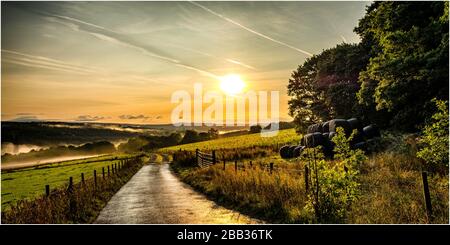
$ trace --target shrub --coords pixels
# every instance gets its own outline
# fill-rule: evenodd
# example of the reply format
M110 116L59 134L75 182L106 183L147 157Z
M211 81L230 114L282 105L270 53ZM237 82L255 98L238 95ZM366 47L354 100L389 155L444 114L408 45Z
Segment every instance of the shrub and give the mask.
M419 140L420 151L416 153L418 157L426 161L426 163L432 165L436 166L440 166L444 165L448 168L449 160L449 136L448 132L449 128L449 120L448 101L444 101L433 99L436 104L438 111L433 115L430 123L425 126L422 132L422 136Z
M337 128L336 136L332 140L335 145L334 151L336 160L332 162L325 161L320 146L315 148L305 149L303 158L310 170L310 177L311 191L309 191L308 198L305 210L313 213L318 222L329 223L327 222L338 223L343 222L347 216L348 211L352 203L359 194L359 184L357 181L359 172L356 167L361 163L367 159L361 150L352 150L349 144L356 133L356 129L347 139L343 128Z

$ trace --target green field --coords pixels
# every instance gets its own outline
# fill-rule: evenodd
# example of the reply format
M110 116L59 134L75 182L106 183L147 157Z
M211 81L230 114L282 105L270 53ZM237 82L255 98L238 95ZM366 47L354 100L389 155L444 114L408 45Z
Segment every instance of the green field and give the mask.
M66 161L57 163L15 170L15 171L2 172L1 177L1 206L2 210L17 202L19 200L28 199L32 199L45 193L45 185L49 184L51 189L63 186L68 183L69 177L73 177L74 184L81 180L81 173L84 173L85 179L92 178L94 170L97 170L97 175L100 177L102 173L102 167L106 167L118 162L123 159L133 156L129 154L115 154L113 155L103 156L79 160Z
M174 146L160 149L160 151L165 152L175 151L180 149L184 150L193 151L197 148L201 150L231 149L238 148L243 148L257 146L266 146L275 145L279 144L280 146L285 144L292 143L298 144L301 136L296 133L294 129L288 129L284 130L280 130L277 136L269 137L261 137L260 133L253 134L243 135L231 137L221 138L213 140L194 143Z

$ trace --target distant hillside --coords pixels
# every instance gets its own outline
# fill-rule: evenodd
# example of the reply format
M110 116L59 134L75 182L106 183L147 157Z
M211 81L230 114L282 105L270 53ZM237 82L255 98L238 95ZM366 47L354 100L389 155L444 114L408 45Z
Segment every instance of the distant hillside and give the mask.
M139 135L141 133L123 130L117 130L109 128L94 127L88 124L64 123L32 122L2 122L1 129L1 139L3 143L8 142L15 144L31 144L40 146L45 145L72 144L81 144L91 142L106 140L119 140L134 137Z

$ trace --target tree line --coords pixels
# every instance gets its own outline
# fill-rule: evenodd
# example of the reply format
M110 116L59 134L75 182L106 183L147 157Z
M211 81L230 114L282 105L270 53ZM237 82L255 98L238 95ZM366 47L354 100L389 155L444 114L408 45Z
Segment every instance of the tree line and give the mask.
M382 128L388 128L408 132L416 131L426 123L436 111L436 101L448 101L449 83L449 63L448 2L375 2L366 8L365 15L353 30L360 36L361 42L356 44L343 43L310 57L293 72L288 85L289 111L299 131L305 131L307 126L334 118L343 118L358 117L364 122L376 123Z

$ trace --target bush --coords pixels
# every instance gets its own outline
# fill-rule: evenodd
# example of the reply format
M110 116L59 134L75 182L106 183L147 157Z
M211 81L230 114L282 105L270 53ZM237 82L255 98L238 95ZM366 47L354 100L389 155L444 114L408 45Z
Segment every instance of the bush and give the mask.
M425 126L422 132L422 136L419 140L419 144L420 150L417 154L418 157L424 160L428 164L436 166L440 166L445 165L448 169L449 159L449 136L448 132L449 128L449 120L448 101L442 101L434 99L433 100L436 104L438 111L432 116L432 120L429 124Z
M335 136L332 140L335 145L334 151L336 160L332 162L325 161L320 147L312 148L304 150L303 159L310 170L310 179L311 185L305 210L313 213L317 221L321 223L337 223L344 222L348 212L352 203L359 195L359 184L357 181L359 173L357 166L367 159L361 150L351 150L350 143L356 132L356 129L347 139L343 128L339 127Z

